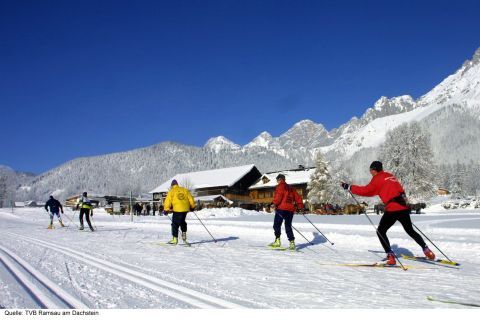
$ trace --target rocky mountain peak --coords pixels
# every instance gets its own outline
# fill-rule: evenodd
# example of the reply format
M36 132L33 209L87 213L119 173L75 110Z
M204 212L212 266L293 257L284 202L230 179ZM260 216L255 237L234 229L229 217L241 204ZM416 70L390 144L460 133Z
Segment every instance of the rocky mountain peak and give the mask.
M223 136L217 136L219 137L210 138L206 143L203 148L209 149L217 153L223 150L237 150L241 148L241 147L230 140Z
M282 147L289 149L304 148L310 149L319 147L326 144L330 137L328 132L322 124L318 124L310 120L303 120L298 122L286 132L279 137L279 141Z
M246 148L259 147L269 148L274 140L273 136L269 133L267 131L263 131L249 143L244 147Z
M480 65L480 48L478 48L475 52L471 60L466 60L463 64L461 69L462 71L462 76L473 67L479 65Z

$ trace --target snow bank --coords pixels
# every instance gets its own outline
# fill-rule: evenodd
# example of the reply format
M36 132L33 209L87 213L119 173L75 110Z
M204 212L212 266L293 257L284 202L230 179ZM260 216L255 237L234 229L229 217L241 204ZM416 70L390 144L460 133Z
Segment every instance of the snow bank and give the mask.
M223 218L234 217L245 216L259 215L263 214L257 211L250 210L246 210L241 208L212 208L210 209L203 209L199 211L196 212L199 217L204 219L209 218Z

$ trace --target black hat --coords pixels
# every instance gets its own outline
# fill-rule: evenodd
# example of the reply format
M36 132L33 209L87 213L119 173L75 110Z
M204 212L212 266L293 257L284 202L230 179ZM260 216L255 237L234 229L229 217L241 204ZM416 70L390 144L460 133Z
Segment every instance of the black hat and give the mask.
M54 199L53 195L50 195L50 199Z
M178 184L177 180L173 179L175 180L172 180L171 185L173 186L174 185L178 185Z
M281 174L279 174L278 176L277 174L276 180L282 179L285 180L285 175Z
M83 192L83 196L87 196L87 192Z
M379 161L373 161L370 166L370 169L372 169L378 172L383 171L383 164Z

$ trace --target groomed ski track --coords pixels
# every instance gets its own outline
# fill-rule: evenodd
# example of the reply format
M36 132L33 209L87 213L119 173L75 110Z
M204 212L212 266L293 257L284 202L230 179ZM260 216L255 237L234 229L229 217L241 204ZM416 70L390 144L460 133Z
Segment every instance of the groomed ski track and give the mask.
M77 260L124 279L153 290L185 303L196 308L243 308L243 306L195 291L145 274L131 268L123 266L117 263L93 257L84 252L46 242L39 239L11 233L6 233L20 238L34 245L43 247L49 250L55 251Z
M203 212L197 212L217 240L215 244L194 216L188 216L188 238L193 247L154 245L170 240L170 221L164 217L134 217L133 223L128 216L113 217L103 213L94 213L98 232L78 231L72 223L68 228L47 229L48 215L36 209L26 209L13 213L0 209L0 242L4 248L14 253L89 308L299 308L466 308L466 306L434 303L424 298L430 295L443 299L474 301L480 285L480 213L411 216L415 223L451 257L463 265L458 269L442 268L419 262L402 260L413 267L406 271L396 268L355 268L342 266L338 264L372 263L380 261L384 256L373 228L364 216L308 216L335 245L331 245L301 216L294 217L294 224L314 245L307 244L300 235L296 234L296 244L301 253L269 250L265 245L273 240L272 215L249 214L242 216L210 217ZM0 299L5 307L29 307L11 279L1 277L0 282ZM388 233L394 250L399 254L421 254L420 249L405 233L401 227L396 225ZM376 224L381 216L371 215ZM288 242L282 233L282 245ZM7 272L0 270L0 276Z
M53 309L62 308L83 309L88 307L87 305L72 296L50 280L46 276L39 272L27 262L11 251L0 245L0 260L12 275L25 290L39 308ZM54 297L49 297L52 293Z

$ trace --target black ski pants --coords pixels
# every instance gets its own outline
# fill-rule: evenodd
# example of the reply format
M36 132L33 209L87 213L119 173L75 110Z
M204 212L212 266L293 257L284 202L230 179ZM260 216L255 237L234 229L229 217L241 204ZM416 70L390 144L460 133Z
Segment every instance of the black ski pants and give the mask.
M178 228L180 227L182 232L187 232L187 225L186 220L187 212L173 212L172 219L172 225L171 223L172 229L172 236L178 238Z
M289 241L295 240L294 234L292 228L292 222L294 213L289 211L276 209L275 214L274 223L273 227L275 235L276 238L280 238L281 234L281 227L284 220L285 222L285 230Z
M90 210L92 209L82 208L80 210L79 221L80 219L80 226L83 227L84 225L83 218L85 214L86 220L89 226L92 231L94 230L91 224L90 219Z
M426 247L426 243L423 239L413 228L410 216L410 210L408 209L406 210L390 212L385 212L380 221L379 225L377 229L377 234L382 245L386 253L391 252L391 248L389 240L386 234L390 227L394 225L396 221L399 221L402 225L407 234L419 244L422 248L422 249Z

